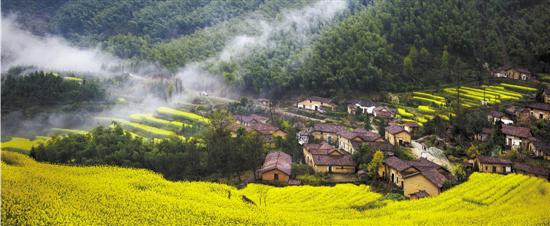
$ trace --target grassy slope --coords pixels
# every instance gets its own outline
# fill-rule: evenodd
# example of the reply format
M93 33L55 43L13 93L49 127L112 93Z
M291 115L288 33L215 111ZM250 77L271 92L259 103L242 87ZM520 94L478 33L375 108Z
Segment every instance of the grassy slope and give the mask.
M250 185L242 190L220 184L201 182L170 182L162 179L160 175L144 170L127 169L111 167L71 167L38 163L23 155L10 152L2 152L2 222L7 225L22 224L64 224L109 225L226 224L302 224L308 225L321 224L385 225L440 224L451 225L462 224L523 225L550 224L550 183L538 179L515 174L506 176L486 174L474 174L469 181L450 190L437 197L414 201L391 202L387 201L377 203L382 207L360 211L356 207L367 207L381 195L369 191L367 186L341 185L334 187L296 187L276 188L259 185ZM264 201L258 206L245 203L241 198L243 194L260 204L260 198Z

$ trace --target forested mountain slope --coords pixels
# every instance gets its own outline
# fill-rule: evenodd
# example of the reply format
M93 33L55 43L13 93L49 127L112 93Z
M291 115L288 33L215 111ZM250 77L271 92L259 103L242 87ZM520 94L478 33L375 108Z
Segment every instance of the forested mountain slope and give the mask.
M475 80L488 76L487 68L494 68L504 65L527 67L534 71L549 70L550 38L550 31L547 27L550 20L550 1L493 0L485 1L423 1L390 0L377 2L327 30L313 46L313 50L302 67L298 77L302 77L299 84L316 89L329 92L340 90L399 90L451 82L458 80Z
M36 31L61 35L80 45L98 45L122 58L129 58L137 62L152 62L175 71L195 63L212 74L224 77L227 83L261 95L280 96L290 90L304 90L321 95L359 91L363 92L396 91L430 87L460 81L480 81L487 77L488 70L503 65L525 67L534 72L548 72L550 63L550 31L547 27L550 21L550 2L545 0L432 1L384 0L371 1L353 0L331 1L285 0L225 1L220 0L178 1L125 0L121 1L93 0L49 0L46 4L41 0L7 1L2 7L2 13L19 12L21 21L31 25L36 16L47 26L29 26ZM236 41L251 37L262 44L248 47L246 52L223 58L224 54ZM310 14L314 9L321 10L320 14Z

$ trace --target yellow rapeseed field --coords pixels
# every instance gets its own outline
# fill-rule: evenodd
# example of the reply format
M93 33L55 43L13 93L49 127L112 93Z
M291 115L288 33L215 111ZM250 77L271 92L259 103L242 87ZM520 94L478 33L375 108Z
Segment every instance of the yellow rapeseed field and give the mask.
M473 174L467 182L451 189L436 197L410 201L395 201L381 200L382 195L370 191L369 187L344 184L331 187L320 187L302 186L281 188L252 184L241 190L222 184L202 182L169 182L151 171L100 166L92 167L65 166L39 163L22 154L3 151L2 156L2 225L213 225L409 225L550 225L550 183L541 179L520 175ZM243 201L243 195L255 203Z

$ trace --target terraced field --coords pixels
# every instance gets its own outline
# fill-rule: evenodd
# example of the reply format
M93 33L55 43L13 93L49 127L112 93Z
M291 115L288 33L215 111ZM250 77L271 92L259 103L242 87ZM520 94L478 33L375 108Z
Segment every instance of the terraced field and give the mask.
M194 138L181 135L181 131L184 134L196 132L204 125L210 122L208 119L202 116L192 113L165 107L158 108L159 114L157 115L143 113L128 115L129 119L110 117L96 117L97 121L104 123L118 122L122 127L134 137L138 137L156 142L160 139L171 138L175 137L183 141L187 141ZM21 137L14 137L10 140L1 143L3 149L17 150L25 152L30 151L31 147L36 146L47 141L50 138L46 136L40 136L32 140ZM58 128L51 128L49 135L78 134L85 134L89 131L76 129Z
M343 184L332 187L321 187L301 186L281 188L252 184L241 190L222 184L202 182L172 182L164 180L160 175L144 170L109 167L81 167L54 165L38 163L26 156L11 152L2 152L2 223L8 225L213 225L444 225L550 225L550 183L541 179L522 175L473 174L468 181L449 190L436 197L409 201L394 201L383 199L382 195L370 191L369 187ZM249 198L252 202L243 201L243 196Z
M512 102L519 101L526 98L532 97L535 93L537 89L531 87L516 85L505 83L501 83L497 85L483 86L479 87L463 86L459 88L453 87L446 88L439 92L429 93L431 92L413 92L411 97L407 97L408 102L416 102L421 104L412 104L406 103L402 105L397 109L399 117L406 121L414 121L421 125L438 116L443 119L447 120L455 115L456 105L458 104L456 96L460 96L460 107L465 108L479 107L484 104L497 104L505 102Z
M50 138L45 136L38 136L33 139L33 140L21 137L13 137L9 140L1 143L0 148L3 150L14 150L23 152L27 152L31 150L31 148L47 142Z

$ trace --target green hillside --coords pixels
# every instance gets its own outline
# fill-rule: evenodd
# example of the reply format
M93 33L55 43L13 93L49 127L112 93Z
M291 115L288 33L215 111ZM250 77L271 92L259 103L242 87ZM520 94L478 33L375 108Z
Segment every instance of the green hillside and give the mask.
M7 2L2 8L3 13L18 12L22 15L19 19L33 29L43 30L66 37L78 45L93 46L99 44L105 49L123 58L130 58L138 62L152 62L175 71L194 62L207 71L224 78L227 83L253 93L275 96L280 96L291 90L300 89L325 95L355 91L369 92L410 90L419 88L434 87L459 81L476 82L487 78L488 70L504 65L529 68L533 72L548 72L550 68L550 31L547 26L550 15L550 2L542 0L434 1L418 1L396 0L376 1L342 0L345 8L327 21L317 18L304 19L311 8L333 4L339 1L279 0L230 1L215 0L185 1L168 0L162 1L140 0L109 1L103 0L80 0L48 1L46 13L42 12L43 1L24 0L24 3ZM266 26L273 31L259 46L251 47L247 53L231 59L220 60L219 56L234 38L241 36L260 37ZM299 22L309 25L307 32L297 31L298 24L285 24L285 31L272 28L294 12L304 18ZM36 18L47 26L31 26Z

